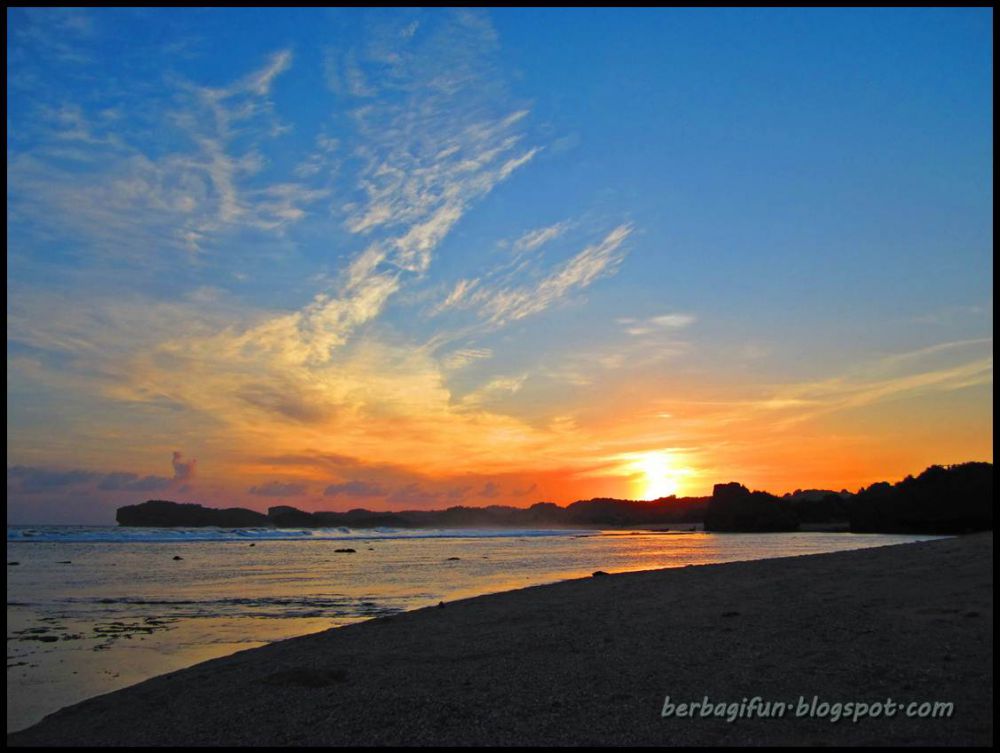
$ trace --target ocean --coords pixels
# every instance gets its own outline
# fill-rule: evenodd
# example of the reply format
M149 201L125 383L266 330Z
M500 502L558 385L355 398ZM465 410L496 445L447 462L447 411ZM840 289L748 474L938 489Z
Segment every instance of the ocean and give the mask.
M807 532L780 534L715 534L686 530L668 531L522 530L170 529L64 526L7 526L7 731L22 729L64 706L203 661L287 638L451 600L591 575L595 571L620 572L820 553L924 540L938 537Z

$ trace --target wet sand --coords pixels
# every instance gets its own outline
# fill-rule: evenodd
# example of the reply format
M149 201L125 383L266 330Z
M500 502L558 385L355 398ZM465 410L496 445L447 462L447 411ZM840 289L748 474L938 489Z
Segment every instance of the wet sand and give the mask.
M991 745L993 680L992 533L968 537L810 556L602 576L474 598L288 640L214 660L74 705L6 739L16 745L532 745L731 745L760 744ZM743 698L792 703L817 696L819 702L948 702L955 705L950 718L910 718L902 709L892 717L841 719L796 717L794 704L782 718L662 717L665 695L677 702L739 703Z

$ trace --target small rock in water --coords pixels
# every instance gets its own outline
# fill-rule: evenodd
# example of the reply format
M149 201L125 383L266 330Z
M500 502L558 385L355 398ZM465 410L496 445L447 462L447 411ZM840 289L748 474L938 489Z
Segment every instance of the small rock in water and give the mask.
M20 563L16 561L12 561L14 562L8 562L7 565L10 566L18 566Z
M181 560L184 559L180 556L175 555L173 558L173 560L178 561L176 560Z
M57 561L57 564L72 564L72 561Z
M610 575L607 572L598 570L600 571L595 571L592 575L592 577L598 577Z

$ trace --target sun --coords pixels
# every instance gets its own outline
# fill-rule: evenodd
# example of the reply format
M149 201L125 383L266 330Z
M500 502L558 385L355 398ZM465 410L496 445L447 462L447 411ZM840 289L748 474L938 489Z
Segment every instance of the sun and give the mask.
M649 500L678 494L681 484L681 478L689 473L689 470L678 466L675 458L669 451L651 451L636 454L632 463L633 470L638 471L636 483L641 498Z

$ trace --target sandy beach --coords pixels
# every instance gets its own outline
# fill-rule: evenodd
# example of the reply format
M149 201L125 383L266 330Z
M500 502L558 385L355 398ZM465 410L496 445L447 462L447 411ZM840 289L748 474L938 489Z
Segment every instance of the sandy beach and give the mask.
M479 745L928 744L988 745L992 743L992 533L960 538L809 556L601 576L462 600L284 641L214 660L74 705L7 739L14 745ZM662 715L666 695L675 703L739 704L744 698L791 704L782 718ZM901 708L891 717L832 720L798 715L794 703L899 703ZM911 702L954 703L950 718L915 718L905 711Z

